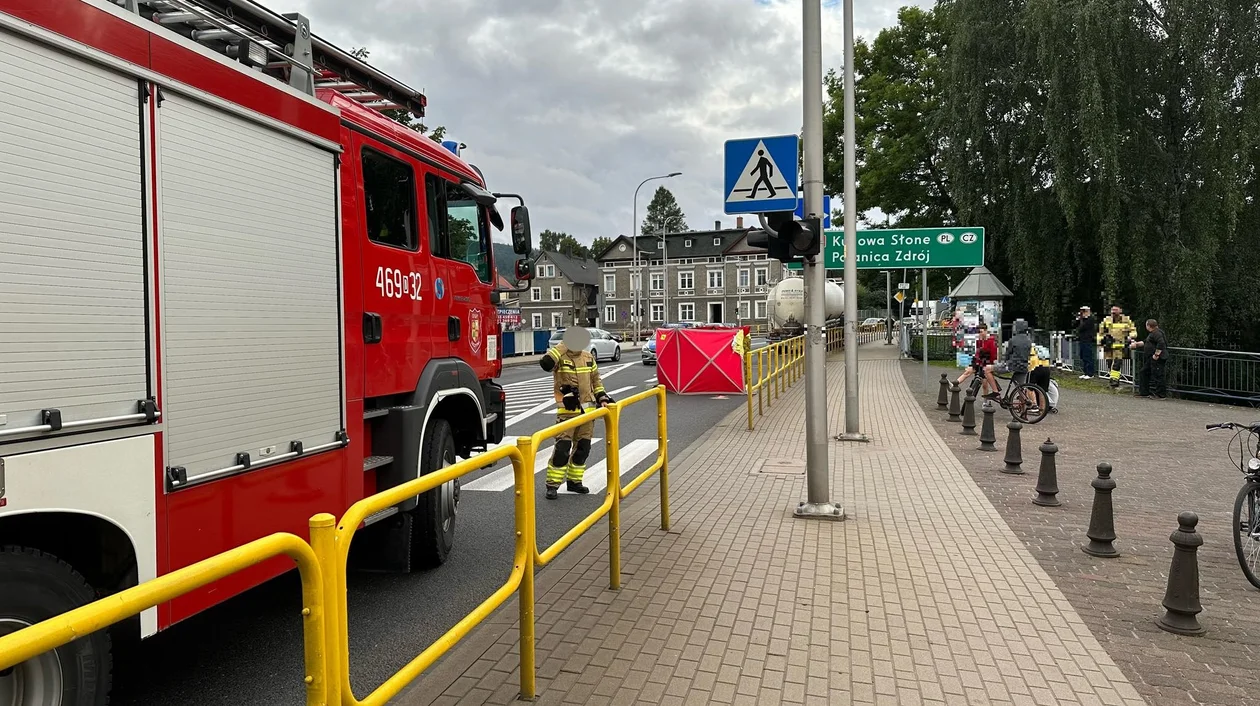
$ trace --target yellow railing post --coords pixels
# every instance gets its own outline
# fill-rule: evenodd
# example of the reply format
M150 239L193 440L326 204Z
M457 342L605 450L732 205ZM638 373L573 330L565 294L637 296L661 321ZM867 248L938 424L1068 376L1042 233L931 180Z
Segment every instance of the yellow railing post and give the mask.
M658 412L658 444L661 450L662 463L660 473L661 521L661 529L667 532L670 528L670 518L668 493L669 481L668 429L667 416L667 410L665 392L663 387L658 387L659 393L657 400Z
M311 544L323 578L324 634L320 637L324 642L323 649L325 657L327 680L325 702L329 706L341 706L343 677L349 679L342 670L339 628L341 624L338 612L341 603L338 597L339 583L338 558L336 547L336 518L330 513L320 513L311 517L308 522Z
M532 702L536 695L535 630L535 603L534 588L535 584L533 520L535 493L534 469L536 452L531 437L518 437L517 444L521 459L514 469L515 479L515 534L517 542L523 542L527 549L523 552L525 564L518 591L520 651L520 699Z
M605 418L607 491L612 495L612 502L608 516L609 554L609 589L619 591L621 562L620 551L620 479L619 404L614 404L608 407L609 416Z
M763 403L764 385L766 366L767 349L764 347L758 351L758 381L757 385L758 403L758 415L763 417L764 413Z
M744 350L744 361L746 393L746 401L748 430L752 431L754 427L752 407L752 396L754 385L752 378L752 350Z

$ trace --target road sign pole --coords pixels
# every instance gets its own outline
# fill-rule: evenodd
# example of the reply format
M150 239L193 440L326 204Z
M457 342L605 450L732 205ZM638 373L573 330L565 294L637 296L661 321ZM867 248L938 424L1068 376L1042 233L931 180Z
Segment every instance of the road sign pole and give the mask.
M891 271L885 270L886 280L886 315L885 319L886 333L886 341L885 345L892 345L891 304L892 299L891 290Z
M844 274L845 410L845 431L836 438L843 441L867 441L868 437L860 432L857 324L857 246L856 215L858 210L856 202L855 147L855 98L853 0L843 0L844 32L844 198L843 202L844 228Z
M806 426L807 502L800 503L793 512L796 517L837 520L845 519L843 509L831 502L829 496L829 466L826 403L825 260L821 254L806 261L804 276L807 342L806 353ZM803 0L803 120L804 210L806 216L823 217L823 173L821 0ZM846 39L851 40L851 9L846 14ZM849 213L851 201L846 201L846 219ZM851 141L847 141L846 150L851 149ZM851 43L846 49L851 57ZM853 325L847 321L846 332Z
M923 381L925 391L930 391L930 387L928 363L928 330L930 305L929 301L928 292L927 269L921 270L922 284L923 330Z

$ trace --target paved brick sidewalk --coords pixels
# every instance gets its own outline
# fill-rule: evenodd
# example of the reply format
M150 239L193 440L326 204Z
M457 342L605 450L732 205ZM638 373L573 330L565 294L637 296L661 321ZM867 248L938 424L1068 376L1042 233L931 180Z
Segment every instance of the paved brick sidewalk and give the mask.
M870 444L832 444L833 483L850 516L846 523L794 520L790 508L804 496L804 476L756 473L757 459L803 459L803 385L797 385L750 434L735 412L673 467L673 531L660 533L656 505L643 499L623 515L625 575L621 592L607 591L606 549L594 539L572 549L541 576L537 618L540 703L943 704L1145 704L1091 634L1080 617L930 427L892 359L862 363L864 426L875 438ZM518 685L515 610L507 607L398 702L404 704L511 703ZM828 364L832 431L841 428L843 364Z
M959 427L935 410L935 394L922 395L920 366L906 363L903 372L935 426L1020 539L1052 577L1138 691L1156 706L1181 706L1185 704L1260 705L1260 593L1244 579L1234 554L1230 513L1243 477L1225 455L1229 432L1206 433L1204 424L1223 421L1253 421L1258 414L1252 409L1190 402L1135 399L1129 390L1121 393L1062 390L1061 413L1023 431L1025 477L1000 474L1002 454L978 452L976 438L958 435ZM1176 515L1185 509L1198 513L1204 542L1199 554L1205 635L1191 638L1172 635L1156 628L1173 548L1168 537L1177 526ZM1119 560L1098 560L1079 551L1089 522L1096 463L1111 462L1118 487L1113 494ZM1031 504L1041 444L1050 436L1058 445L1057 464L1062 508L1043 508ZM1000 428L998 447L1005 447L1005 428ZM944 370L932 367L936 378Z

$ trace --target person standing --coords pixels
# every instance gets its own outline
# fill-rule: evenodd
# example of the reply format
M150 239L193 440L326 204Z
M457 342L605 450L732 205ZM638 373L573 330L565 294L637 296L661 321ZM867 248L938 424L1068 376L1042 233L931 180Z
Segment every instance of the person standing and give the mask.
M584 413L588 404L604 407L614 402L605 390L594 358L586 347L590 345L589 333L585 328L573 327L566 330L563 341L547 351L540 361L542 369L553 374L555 401L561 405L557 413L557 423L561 423ZM558 435L546 473L546 499L557 499L560 485L564 482L569 493L587 494L591 491L583 484L586 462L590 452L594 421L577 426Z
M1097 353L1096 340L1098 326L1089 306L1081 306L1076 321L1078 340L1078 350L1082 363L1082 374L1079 379L1092 379L1096 374Z
M1131 340L1136 336L1136 328L1128 316L1124 315L1119 306L1111 306L1110 316L1104 319L1098 327L1097 340L1103 351L1103 356L1109 367L1110 386L1117 389L1120 385L1122 363L1127 354Z
M1168 355L1165 335L1155 319L1148 319L1145 324L1148 334L1145 340L1133 343L1133 347L1141 349L1147 357L1139 373L1138 388L1138 397L1153 397L1165 400L1167 395L1166 380L1166 364Z

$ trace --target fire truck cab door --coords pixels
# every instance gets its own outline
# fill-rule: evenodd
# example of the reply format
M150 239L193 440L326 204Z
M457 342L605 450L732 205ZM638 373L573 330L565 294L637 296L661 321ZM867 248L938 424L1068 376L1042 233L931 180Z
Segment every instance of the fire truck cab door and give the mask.
M446 327L449 355L465 360L480 380L493 377L498 354L497 312L489 302L494 283L490 228L487 208L476 203L471 195L450 175L434 172L426 176L426 189L430 231L439 235L433 241L435 285L449 302Z
M423 229L424 171L419 161L356 133L354 155L360 176L361 198L358 208L366 238L362 241L363 291L364 396L368 398L414 391L422 370L431 358L447 356L443 292L435 282L429 241Z

